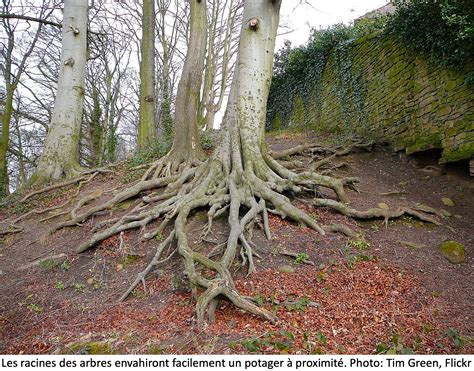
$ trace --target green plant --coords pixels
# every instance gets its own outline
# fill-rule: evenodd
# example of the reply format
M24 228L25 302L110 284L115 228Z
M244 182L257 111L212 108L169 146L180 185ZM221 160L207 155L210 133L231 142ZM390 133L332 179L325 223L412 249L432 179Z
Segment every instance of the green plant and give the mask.
M131 294L134 298L141 299L145 299L146 295L147 294L143 291L139 289L135 288L131 293Z
M55 283L55 288L62 291L63 290L66 288L65 284L61 281L59 281Z
M451 338L453 342L455 347L459 349L463 348L465 344L466 340L466 339L458 334L458 331L452 328L449 328L446 333L447 336Z
M93 288L96 290L100 289L105 287L105 283L102 281L95 281L93 285Z
M36 313L42 313L44 309L38 304L34 303L30 303L29 305L28 303L28 308L32 311Z
M208 150L213 148L215 144L214 141L214 137L211 133L211 130L204 130L206 131L201 131L201 133L200 138L202 147L204 150Z
M68 260L64 260L61 264L60 266L61 270L66 271L68 271L71 267L71 265L69 261Z
M350 240L348 243L349 246L360 250L366 250L370 247L370 243L366 241L364 237L362 236L355 240Z
M360 254L362 255L356 255L352 254L348 246L345 246L345 247L342 251L347 262L348 268L352 269L355 263L362 261L370 261L374 259L374 256L370 255L366 255Z
M44 260L39 263L39 267L45 270L50 271L57 267L61 264L61 261L56 259L52 260Z
M309 260L309 255L305 253L300 253L295 257L294 264L298 265L305 262L305 261Z
M264 345L264 342L261 340L257 338L247 338L249 339L245 339L241 340L241 344L245 350L249 351L250 352L256 352L260 351L262 345Z
M310 303L311 302L308 297L304 297L302 298L294 301L289 304L285 304L285 308L289 311L305 311L308 306Z
M263 306L266 302L267 300L263 295L259 294L258 294L254 296L253 299L259 306Z
M167 142L160 141L156 141L155 143L151 145L144 149L140 149L136 151L134 155L129 159L128 164L129 168L133 168L150 162L155 159L159 158L165 155L169 151L171 144Z
M327 345L327 340L325 335L319 330L318 330L316 334L316 339L323 345Z
M74 289L79 292L83 292L86 286L84 285L86 284L78 283L74 283L73 286Z
M375 351L376 354L388 354L392 355L399 354L405 355L414 354L414 349L405 345L402 337L395 333L391 336L390 343L377 343ZM419 345L417 341L415 341L415 346Z
M338 97L343 108L345 120L354 119L360 121L364 119L365 115L364 97L365 87L360 84L361 72L352 68L351 44L358 38L383 30L387 22L387 17L379 17L368 22L360 22L352 26L338 24L325 29L313 29L310 38L304 46L293 48L290 41L286 41L283 47L275 54L274 71L268 102L267 117L267 130L282 130L291 125L295 128L306 128L318 122L320 113L322 85L322 76L328 59L332 53L337 60L337 77L339 82L337 88ZM348 113L355 107L353 114ZM312 106L308 107L311 102L315 102Z
M321 283L321 282L325 281L328 275L326 272L322 271L320 271L319 273L318 271L316 278L317 282Z
M460 68L471 61L474 54L474 8L471 0L414 0L397 2L397 11L389 20L387 30L391 33L401 39L404 44L413 50L424 53L429 56L434 63L442 67ZM474 77L474 73L470 73L468 80Z
M259 337L254 337L240 340L240 343L244 349L252 353L258 352L264 350L263 348L268 347L272 347L278 350L282 353L288 353L293 346L295 339L295 335L291 332L283 329L278 332L272 331L267 332L263 336ZM232 342L228 344L231 349L235 349L237 346L237 342Z

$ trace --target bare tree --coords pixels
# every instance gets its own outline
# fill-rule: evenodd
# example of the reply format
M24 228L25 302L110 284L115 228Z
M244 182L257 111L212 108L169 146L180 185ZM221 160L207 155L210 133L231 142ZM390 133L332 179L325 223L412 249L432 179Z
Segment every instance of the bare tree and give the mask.
M154 0L144 0L143 4L142 23L141 55L140 70L140 118L138 130L138 144L139 148L145 148L156 141L156 135L157 129L155 123L156 102L155 89L155 48L154 44L155 38L155 13Z
M181 0L156 0L157 12L157 40L158 44L157 63L157 71L159 78L159 83L157 86L157 113L160 137L167 143L172 143L174 131L173 104L173 98L175 95L176 79L178 74L182 68L185 56L180 49L181 43L184 35L183 31L187 26L185 20L187 12L187 3L182 4Z
M61 68L58 83L58 89L50 129L46 138L45 146L36 170L31 179L32 184L43 183L75 175L81 172L82 168L79 163L79 153L80 131L82 119L84 95L84 87L86 64L87 18L88 5L87 0L64 0L64 16L62 32Z
M206 47L206 32L207 22L206 1L202 0L191 0L190 3L189 40L186 57L178 87L176 102L175 117L175 133L172 147L168 154L156 162L152 168L155 174L170 174L175 173L183 167L195 166L202 161L205 157L201 144L197 120L198 114L199 99L202 83L202 73L204 66L204 62ZM145 178L151 175L151 169L145 174Z
M134 94L128 94L130 81L131 59L133 48L129 46L133 38L128 33L116 28L116 13L113 9L105 8L96 11L102 13L91 21L90 26L99 31L96 36L92 38L89 47L91 57L88 64L86 82L85 123L83 130L84 136L87 140L83 148L83 157L87 157L87 163L93 167L98 166L115 161L119 126L127 110L135 96Z
M211 0L211 9L208 24L208 35L207 52L203 88L199 111L200 126L206 129L211 129L214 127L215 115L221 109L230 84L234 66L235 56L237 51L241 25L241 20L243 4L243 0L227 0L223 1Z
M34 26L27 24L25 33L32 27L31 38L22 55L17 59L14 53L16 33L21 31L21 27L25 27L25 24L21 22L23 14L16 14L16 17L12 17L12 0L2 0L2 16L0 16L3 30L5 31L6 39L2 38L1 52L2 54L2 62L0 65L5 86L5 96L2 100L2 106L1 119L2 125L0 143L0 198L4 197L9 191L8 169L7 152L8 154L10 135L10 126L14 109L13 105L15 92L19 85L23 74L27 65L27 62L33 51L43 28L44 23L34 21ZM53 11L53 9L46 7L47 0L44 0L40 9L38 20L46 19ZM27 6L21 8L22 11L26 11Z

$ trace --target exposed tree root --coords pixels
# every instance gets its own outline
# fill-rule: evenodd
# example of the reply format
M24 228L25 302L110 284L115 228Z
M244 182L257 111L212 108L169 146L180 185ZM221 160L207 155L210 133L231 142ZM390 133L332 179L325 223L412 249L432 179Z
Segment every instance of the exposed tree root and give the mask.
M169 153L169 154L159 159L151 164L143 175L142 180L156 179L162 177L167 177L179 173L181 173L186 170L197 166L201 164L202 162L198 157L192 156L186 159L179 157L181 156L176 157Z
M0 231L0 235L4 235L18 233L23 232L23 228L21 227L16 226L12 225L10 225L5 229Z
M140 272L119 300L125 300L138 284L143 283L144 287L146 275L155 267L165 263L177 252L184 260L186 274L193 288L193 295L196 300L197 322L202 325L206 320L213 321L218 300L225 298L244 310L273 322L277 320L274 314L263 308L258 307L254 302L240 295L235 288L230 270L232 264L239 256L249 275L257 270L254 262L255 246L251 241L254 225L260 225L269 240L271 235L268 219L268 212L303 223L322 234L329 232L337 232L353 238L358 234L345 225L320 225L309 215L292 204L283 193L288 191L297 194L313 187L322 187L333 191L338 200L317 198L310 202L316 206L330 207L347 216L360 219L381 217L387 220L405 215L412 215L422 220L436 224L441 224L417 210L405 207L394 211L379 209L370 209L366 211L358 211L346 205L348 199L343 186L353 184L357 178L338 179L308 171L297 173L291 171L278 162L263 148L258 156L244 169L237 150L237 158L228 155L226 144L231 143L230 133L224 142L206 162L184 167L181 174L171 174L176 168L163 166L168 160L155 162L141 181L121 191L107 201L86 209L85 205L103 194L98 192L83 196L68 212L70 219L57 225L54 230L79 224L96 214L111 210L124 201L135 200L135 204L125 215L102 221L94 227L92 237L77 248L78 253L83 252L111 236L135 228L140 228L142 239L148 240L172 228L165 240L157 248L153 258L144 270ZM203 239L212 232L213 221L223 215L228 215L230 230L228 238L224 243L219 244L207 255L192 249L188 242L186 227L189 216L194 210L208 208L207 223L202 232ZM200 274L202 269L215 271L215 278L209 279ZM147 226L157 220L161 221L153 230L147 230ZM347 153L346 149L332 153Z
M335 158L340 156L344 156L349 154L355 149L362 149L370 151L374 144L373 142L365 143L359 142L355 142L347 147L347 148L337 150L329 156L326 157L314 163L311 170L315 171L319 169L323 166L330 163ZM334 169L337 167L333 168Z
M224 150L218 150L209 160L195 167L187 167L181 174L164 176L162 164L154 163L147 172L148 176L133 186L120 192L107 201L83 211L84 206L99 195L90 194L78 200L69 212L70 219L59 224L54 230L79 224L96 214L114 208L123 201L137 199L136 205L122 217L103 221L96 226L93 236L78 247L76 252L83 252L112 235L134 228L141 228L142 239L149 239L162 233L172 221L173 227L166 239L158 246L154 257L148 265L137 277L120 299L124 301L140 282L144 283L146 275L155 267L169 260L170 256L164 256L165 249L175 243L178 249L171 249L172 253L178 252L184 259L187 276L194 288L192 293L196 299L196 312L198 324L203 324L207 319L212 322L218 300L225 298L244 310L273 322L277 320L275 315L243 297L236 290L229 270L234 260L240 255L249 275L256 270L253 258L255 246L251 241L253 227L259 223L269 240L271 235L268 219L269 212L301 222L322 234L335 228L321 226L310 216L292 204L282 192L289 191L300 194L306 187L319 186L331 189L341 201L347 200L343 185L353 183L356 179L337 179L310 172L294 173L285 168L263 151L260 161L245 171L239 162L232 163ZM203 207L208 209L208 222L203 232L203 237L212 232L213 221L225 213L229 215L230 232L227 241L209 255L219 256L216 260L194 250L189 246L185 229L190 213ZM214 279L205 278L199 272L203 267L217 273ZM145 230L149 224L159 218L160 222L158 227L150 231ZM246 210L242 217L239 212ZM148 191L152 194L142 194Z
M96 169L88 171L83 172L80 176L70 180L64 182L53 184L49 186L32 192L24 196L20 201L21 203L25 202L34 196L40 194L56 189L66 187L73 184L79 183L79 187L90 182L100 173L113 173L113 171L106 168L99 168L101 169Z
M321 207L328 207L333 209L344 215L357 219L364 219L383 218L386 224L387 224L389 220L401 217L405 215L414 216L420 220L438 225L443 225L440 222L412 208L406 207L401 207L394 211L377 208L371 208L365 211L358 211L340 202L330 199L323 199L317 198L310 201L314 206Z
M33 267L37 266L43 263L48 261L60 259L66 257L66 254L60 253L62 254L59 254L42 258L35 260L34 261L20 267L16 268L17 271L21 271L26 270Z
M323 147L316 145L313 142L308 144L304 144L300 145L281 151L277 152L271 151L270 154L275 160L279 160L288 157L299 154L304 155L312 155L315 153L333 153L337 150L331 148Z
M298 173L289 170L271 156L264 146L249 163L243 161L238 149L229 156L233 131L224 138L223 143L208 160L202 163L184 163L180 161L178 167L171 166L168 158L152 164L141 181L119 192L104 202L87 208L88 203L107 194L100 190L86 195L78 200L67 212L69 219L58 224L53 230L78 225L97 214L114 210L120 203L133 200L134 204L123 216L101 221L95 225L91 238L81 244L76 251L81 253L113 235L139 227L142 239L147 240L170 231L156 249L154 256L144 270L140 272L121 297L121 301L125 300L140 282L145 288L145 278L152 269L167 262L177 253L184 259L185 271L193 289L193 295L196 300L196 316L199 324L214 320L218 301L222 299L229 300L243 310L273 322L277 320L275 315L237 292L230 270L235 259L241 258L242 266L247 266L247 275L255 272L255 246L252 241L254 225L260 225L267 238L271 239L268 212L305 224L323 235L327 232L338 232L355 239L358 234L343 224L320 225L309 215L294 205L283 193L288 192L299 194L309 189L325 188L334 192L337 200L321 198L322 193L318 191L318 197L310 201L314 206L332 208L345 215L358 219L383 218L387 221L407 214L438 225L438 221L422 213L435 210L420 209L404 207L394 211L376 208L358 212L345 204L348 200L344 187L357 182L356 178L339 179L309 171ZM228 218L230 230L227 240L218 244L207 255L197 251L189 245L186 230L186 226L191 213L202 208L207 208L207 223L202 232L203 239L212 233L213 221L225 214ZM215 272L214 278L205 278L200 272L204 269ZM347 153L351 150L328 151L333 157ZM148 231L148 226L158 219L159 225ZM295 253L284 252L288 255L295 257Z

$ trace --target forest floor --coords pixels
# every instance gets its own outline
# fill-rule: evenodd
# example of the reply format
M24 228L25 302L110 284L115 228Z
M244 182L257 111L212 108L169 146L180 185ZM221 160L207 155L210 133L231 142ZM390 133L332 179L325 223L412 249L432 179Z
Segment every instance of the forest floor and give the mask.
M153 256L157 240L140 243L137 230L109 238L93 249L79 255L74 254L75 247L91 235L92 224L109 216L100 215L78 227L63 229L51 235L46 233L59 219L39 222L43 216L32 216L22 221L23 232L5 236L0 244L0 353L144 353L151 354L264 353L331 354L416 353L474 353L474 237L472 233L474 210L474 186L466 167L451 166L441 172L430 166L436 164L431 156L409 157L380 147L370 152L361 151L337 158L335 162L346 162L349 166L338 169L333 175L360 177L359 192L348 192L352 207L363 210L383 203L392 210L399 206L419 203L448 211L439 226L404 217L384 224L383 220L355 221L326 208L314 208L304 199L293 200L323 224L344 223L361 234L355 239L332 233L322 236L308 228L270 215L273 240L267 241L260 230L255 233L254 241L258 247L257 272L248 277L236 266L236 286L243 293L277 314L279 321L274 325L239 310L229 303L223 303L216 312L216 322L202 327L197 326L191 293L183 272L183 261L177 254L166 266L155 269L146 279L146 287L138 286L123 304L116 301ZM77 184L33 197L26 203L12 203L9 208L0 211L0 220L19 215L33 208L57 205L73 197ZM187 229L194 249L205 251L225 239L228 232L226 217L216 221L213 234L204 243L199 237L207 216L204 211L195 215ZM81 189L81 196L99 189L108 191L123 186L140 177L124 165L114 174L101 174ZM319 138L312 134L283 134L268 136L271 149L281 150ZM452 265L439 251L439 244L446 240L456 240L466 247L466 262ZM60 254L64 256L28 268L24 266L41 258ZM119 215L131 206L124 202L113 213ZM442 198L453 200L454 206L443 205ZM286 251L292 252L295 256L282 255Z

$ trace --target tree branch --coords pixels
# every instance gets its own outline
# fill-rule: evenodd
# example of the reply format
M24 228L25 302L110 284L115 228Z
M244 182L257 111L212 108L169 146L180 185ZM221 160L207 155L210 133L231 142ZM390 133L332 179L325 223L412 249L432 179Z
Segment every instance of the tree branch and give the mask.
M50 25L58 28L62 28L62 24L45 19L27 16L23 15L11 14L0 13L0 18L7 19L16 19L29 21L36 22L46 25Z

